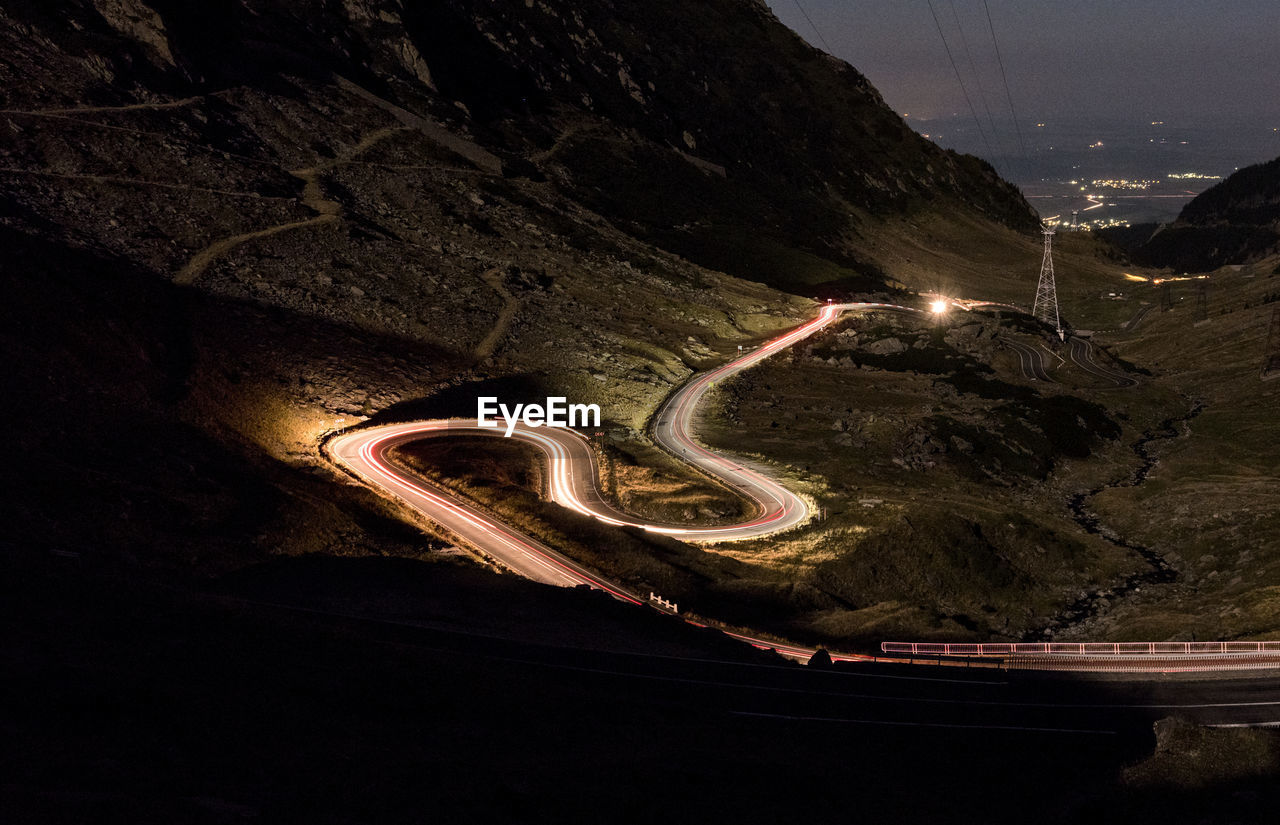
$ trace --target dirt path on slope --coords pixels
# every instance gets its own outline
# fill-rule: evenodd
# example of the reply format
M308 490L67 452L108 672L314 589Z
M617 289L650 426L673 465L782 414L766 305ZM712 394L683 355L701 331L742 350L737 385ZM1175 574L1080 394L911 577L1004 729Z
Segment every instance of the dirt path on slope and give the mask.
M493 327L477 345L473 352L473 359L478 362L490 357L494 352L501 339L506 333L520 306L520 301L513 296L503 283L500 270L490 269L481 274L481 279L498 293L504 302Z
M0 173L36 176L75 181L87 181L102 184L110 184L132 186L140 186L191 192L200 192L228 197L247 198L264 201L295 201L294 197L261 195L261 193L220 189L168 182L113 176L54 172L50 171L9 168L0 168Z
M204 98L197 96L173 101L150 103L141 103L112 106L58 108L35 110L0 110L4 114L19 114L57 116L63 116L77 114L109 113L148 110L160 110L185 107L200 101Z
M445 127L413 113L373 93L342 76L334 75L335 81L341 89L358 97L392 115L405 127L416 130L431 140L469 161L479 169L490 174L502 175L502 163L500 158L463 136L456 134Z
M213 262L244 243L297 229L334 223L340 218L341 204L326 197L320 179L324 173L351 160L383 140L409 128L401 126L381 128L364 136L355 146L340 155L311 167L290 171L291 175L304 182L301 200L304 205L316 212L317 216L309 219L281 224L220 239L194 255L174 278L174 282L183 285L193 284Z

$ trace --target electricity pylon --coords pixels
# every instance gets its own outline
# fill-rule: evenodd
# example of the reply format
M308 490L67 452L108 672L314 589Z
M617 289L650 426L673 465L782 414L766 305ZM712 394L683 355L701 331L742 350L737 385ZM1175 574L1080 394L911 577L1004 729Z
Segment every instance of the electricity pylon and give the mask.
M1044 227L1044 255L1033 310L1034 317L1055 328L1061 340L1065 340L1064 334L1059 315L1051 245L1055 232L1052 228Z
M1264 357L1261 374L1262 380L1269 380L1280 377L1280 308L1275 308L1272 314L1267 340L1267 349Z
M1195 326L1199 326L1208 322L1208 283L1203 281L1198 286L1197 299L1195 317Z

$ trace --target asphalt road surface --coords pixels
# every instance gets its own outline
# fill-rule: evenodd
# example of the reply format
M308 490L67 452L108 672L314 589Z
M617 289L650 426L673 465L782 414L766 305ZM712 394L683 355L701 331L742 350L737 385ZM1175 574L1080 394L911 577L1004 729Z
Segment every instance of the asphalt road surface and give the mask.
M1137 386L1138 382L1135 378L1105 365L1097 360L1095 347L1089 340L1074 336L1069 339L1067 350L1068 358L1084 372L1105 382L1108 388L1131 388ZM1038 348L1014 339L1006 337L1002 339L1019 357L1021 372L1026 379L1048 383L1056 383L1054 379L1049 375L1045 360L1045 352Z
M329 445L330 454L340 464L377 489L400 500L511 570L533 580L553 585L574 586L585 584L605 590L622 599L639 603L638 599L619 587L605 581L551 548L512 528L447 492L424 482L391 461L387 454L397 446L422 439L470 432L493 436L494 430L477 428L474 422L442 420L390 425L351 432L333 439ZM579 445L583 453L589 453L584 440L569 430L537 430L532 433L542 438L536 443ZM563 474L576 465L570 460L552 458L553 469Z
M1018 355L1023 376L1029 380L1042 381L1048 383L1056 383L1047 373L1042 352L1036 348L1010 338L1001 339Z
M700 712L735 715L777 725L782 736L799 724L817 724L840 730L899 728L1057 738L1062 736L1114 738L1119 735L1150 732L1151 722L1173 715L1208 725L1225 727L1271 725L1280 722L1280 671L1274 670L1224 676L1200 674L1169 675L1158 679L1119 677L1107 674L1065 674L977 667L925 667L870 661L839 663L827 668L622 653L555 646L472 635L454 630L394 626L387 630L398 642L439 650L452 660L479 659L490 661L501 672L518 666L565 671L576 683L592 685L603 696L641 690L649 700L671 707L697 707Z
M810 518L811 505L750 463L715 454L694 440L691 430L699 402L716 383L746 369L825 328L844 311L882 309L920 314L912 307L873 303L824 305L817 318L720 367L695 376L672 394L654 418L654 439L669 451L754 501L757 513L742 524L700 528L640 521L614 508L599 491L596 456L587 438L572 429L517 425L510 436L540 448L548 460L548 497L558 504L613 525L634 527L696 542L721 542L764 536L794 527ZM390 456L395 447L425 438L468 436L500 437L502 431L479 427L475 419L444 419L379 426L355 430L331 439L327 449L334 460L357 477L445 528L465 543L514 572L543 583L562 586L588 586L607 591L621 600L637 603L648 600L598 576L557 551L397 465ZM798 659L809 659L815 649L783 644L734 633L735 638ZM851 654L836 659L865 658Z
M714 527L697 527L641 521L614 508L599 491L595 453L585 437L573 429L516 425L511 437L537 446L546 456L550 466L548 497L558 504L613 525L634 527L697 542L718 542L757 538L792 528L809 519L812 507L802 498L777 482L759 465L714 453L695 440L692 430L698 405L712 387L826 327L844 311L882 309L918 313L914 308L886 304L858 303L824 306L815 319L718 368L696 375L670 395L653 420L653 436L659 445L696 468L744 495L754 503L757 514L742 524ZM388 460L388 452L397 445L424 438L469 435L493 437L501 432L479 427L474 419L442 419L357 430L333 439L329 447L334 458L351 471L404 499L436 521L438 516L467 530L469 541L476 537L477 511L462 506L444 492L412 479ZM537 562L531 577L550 583L563 583L562 571ZM513 541L515 555L526 552L523 543ZM491 554L507 565L509 552Z
M1145 318L1156 306L1155 304L1145 304L1139 308L1129 320L1125 322L1122 328L1126 331L1131 331L1136 330Z
M1137 380L1125 374L1107 367L1095 360L1094 354L1095 348L1092 343L1084 339L1073 336L1070 340L1069 357L1075 364L1088 373L1105 381L1116 388L1131 388L1139 384Z

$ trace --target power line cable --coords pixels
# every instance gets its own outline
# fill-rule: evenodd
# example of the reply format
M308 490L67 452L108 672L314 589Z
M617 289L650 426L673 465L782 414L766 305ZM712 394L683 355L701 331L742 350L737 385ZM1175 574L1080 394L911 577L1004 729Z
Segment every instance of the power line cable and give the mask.
M949 4L959 33L964 53L970 69L974 77L977 93L983 105L991 131L992 139L996 145L1000 145L999 136L981 79L981 75L974 60L955 5L955 0L949 0Z
M1015 109L995 30L987 0L983 0L983 6L987 17L993 45L1006 95L1007 100L1022 154L1029 171L1031 167L1031 160Z
M958 68L935 9L932 0L928 0L928 5L954 73L962 90L962 94L970 111L986 149L989 157L994 155L979 118L970 98Z
M801 4L799 0L794 0L795 5L813 30L826 52L834 56L834 53L816 25L814 23L807 12Z

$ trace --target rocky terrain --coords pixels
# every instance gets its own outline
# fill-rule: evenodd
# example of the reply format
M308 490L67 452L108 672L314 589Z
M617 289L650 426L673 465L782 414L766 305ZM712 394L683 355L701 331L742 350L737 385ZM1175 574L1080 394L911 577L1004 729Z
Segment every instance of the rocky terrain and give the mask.
M1262 366L1269 361L1269 331L1276 305L1279 258L1274 255L1251 264L1223 267L1202 280L1180 281L1151 288L1153 303L1167 286L1173 295L1167 310L1152 312L1137 329L1121 335L1117 348L1127 358L1150 365L1166 391L1177 393L1143 440L1149 471L1140 485L1122 476L1090 500L1089 507L1112 532L1159 552L1178 572L1177 581L1167 588L1143 588L1101 621L1084 622L1077 631L1092 636L1124 627L1129 636L1184 638L1273 637L1277 630L1275 594L1280 581L1275 552L1280 491L1275 469L1280 458L1280 422L1275 415L1280 389L1275 380L1264 380ZM1204 294L1203 318L1198 304Z
M1101 399L1084 376L1055 369L1056 384L1027 382L1007 341L1010 337L1052 351L1058 338L1023 317L961 312L944 324L898 313L874 313L847 318L796 350L790 360L765 364L725 386L716 418L705 423L711 443L779 461L783 455L823 509L822 521L771 541L742 543L718 549L735 559L779 572L808 589L807 605L782 597L797 614L794 633L810 633L826 640L908 635L912 637L1042 639L1059 632L1057 615L1074 599L1109 583L1117 573L1143 567L1141 559L1082 532L1061 504L1062 488L1123 465L1130 428L1147 415L1139 397Z
M8 377L36 424L16 447L40 480L19 490L20 540L149 565L219 569L278 552L418 552L403 530L382 538L364 510L385 510L354 490L330 497L317 445L325 433L373 415L413 415L427 401L438 413L468 413L475 381L533 397L550 390L601 403L611 423L635 430L673 384L721 353L796 322L815 290L882 286L881 271L897 267L877 230L945 219L957 209L1016 249L1035 220L1025 202L981 162L942 151L910 131L854 69L808 48L758 3L736 0L697 5L449 2L426 10L393 2L217 2L192 6L160 0L79 0L56 11L27 1L0 4L0 230L5 234L4 303L21 309L1 333L16 365ZM67 500L83 501L84 519L63 517Z

